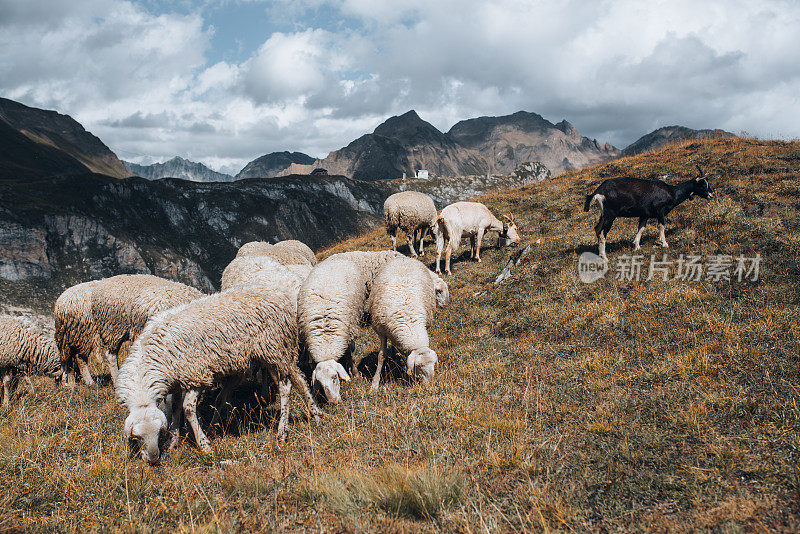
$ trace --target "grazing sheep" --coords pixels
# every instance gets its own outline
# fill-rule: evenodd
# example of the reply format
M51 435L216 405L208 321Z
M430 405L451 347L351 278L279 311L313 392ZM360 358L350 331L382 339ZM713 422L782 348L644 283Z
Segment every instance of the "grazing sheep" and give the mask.
M156 406L170 393L186 392L182 403L184 413L194 433L197 444L204 453L211 453L210 442L200 427L196 407L200 392L228 380L235 380L257 366L266 366L277 385L280 395L281 413L278 428L279 439L285 439L289 412L288 403L292 385L299 389L307 403L310 414L316 422L321 414L297 366L298 348L298 331L294 297L287 292L281 292L276 287L238 286L224 292L208 296L163 312L152 319L132 347L130 355L120 370L116 398L131 412L125 420L124 433L127 438L141 442L143 459L156 464L161 456L160 438L165 438L169 429L174 433L167 449L175 445L178 437L180 403L174 403L176 413L168 430L166 415Z
M659 234L658 245L668 249L665 233L666 216L676 207L686 200L690 200L695 196L706 199L713 199L713 191L704 172L697 166L700 175L674 186L659 180L646 180L637 178L623 177L608 179L598 186L592 194L585 196L584 211L588 212L592 203L597 202L600 210L600 217L595 226L596 235L598 240L598 255L607 261L606 248L607 235L617 217L638 217L638 230L633 242L634 250L640 250L640 241L648 220L654 217L658 222Z
M450 263L452 252L458 250L461 238L465 236L471 237L471 257L481 263L480 252L481 244L485 231L498 231L498 247L518 243L520 239L512 216L504 216L504 222L497 219L484 204L473 202L458 202L445 207L438 218L435 232L437 247L436 272L440 273L440 262L442 251L446 249L445 271L447 275L451 274Z
M224 291L238 285L259 285L260 280L271 282L277 278L284 281L287 288L294 288L296 293L302 282L311 273L311 265L293 265L285 266L268 256L256 255L236 257L224 270L222 276L220 290Z
M141 332L148 320L160 312L191 301L203 296L201 292L189 286L154 276L148 275L120 275L98 281L92 293L92 320L95 325L102 348L105 352L114 385L116 386L118 370L118 354L123 344L127 341L132 342Z
M429 346L427 327L432 323L435 307L445 307L449 301L448 284L418 261L408 258L399 258L386 263L380 270L375 279L367 304L373 328L380 338L381 346L378 355L378 365L372 381L373 390L379 386L381 372L387 347L387 341L391 340L393 348L407 360L407 374L420 379L423 384L427 384L433 376L437 355Z
M309 264L284 266L271 257L259 255L248 255L235 258L223 271L220 290L225 291L234 287L252 285L275 288L289 293L292 297L295 304L294 314L296 311L297 294L303 281L313 269ZM216 403L217 408L212 421L212 426L217 422L230 394L240 384L235 380L230 380L225 386L218 397ZM260 383L262 394L266 397L269 391L269 380L267 370L260 370L261 376L258 378L259 370L251 378L256 382Z
M98 354L101 350L101 344L92 319L91 305L92 301L92 292L97 285L97 280L78 284L67 289L60 295L55 304L53 313L55 325L54 337L60 353L62 372L62 378L65 383L73 383L77 377L76 365L84 381L88 386L94 383L87 363L93 354Z
M349 259L335 255L317 265L302 285L298 297L298 319L302 339L315 366L312 375L312 387L322 387L328 402L335 404L341 402L340 389L340 380L350 381L348 373L338 360L352 350L351 345L358 333L367 292L367 287L362 268Z
M263 255L271 257L276 260L285 265L299 265L307 263L312 266L317 265L317 259L313 252L308 246L301 242L296 240L285 240L275 244L271 244L266 242L250 242L241 246L237 253L237 257L256 255Z
M2 403L4 407L10 406L12 394L19 375L43 375L59 380L61 376L61 363L58 348L53 338L43 332L27 319L19 317L4 316L0 318L0 376L3 382Z
M404 191L389 196L384 203L384 216L387 232L392 240L392 250L396 250L397 234L398 228L405 232L411 256L418 257L415 248L418 242L419 255L424 255L424 239L427 233L435 226L437 219L437 211L432 198L425 194L414 191Z

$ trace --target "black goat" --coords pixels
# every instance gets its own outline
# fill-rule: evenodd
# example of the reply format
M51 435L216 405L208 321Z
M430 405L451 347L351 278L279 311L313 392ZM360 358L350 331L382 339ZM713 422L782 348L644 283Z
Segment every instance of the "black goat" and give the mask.
M633 242L635 251L640 248L640 240L648 219L657 218L659 229L659 246L668 247L664 233L666 218L670 211L686 200L697 196L707 199L713 198L713 192L702 169L697 166L700 175L674 186L668 184L660 180L649 180L627 177L614 178L606 180L591 194L585 197L584 211L588 212L592 203L597 202L600 209L600 217L595 227L598 243L599 255L607 260L605 247L607 235L617 217L639 217L638 231Z

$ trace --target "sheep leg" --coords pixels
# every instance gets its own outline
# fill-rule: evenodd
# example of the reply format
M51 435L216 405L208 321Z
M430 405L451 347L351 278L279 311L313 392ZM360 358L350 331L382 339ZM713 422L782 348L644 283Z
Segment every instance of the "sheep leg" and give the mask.
M378 359L377 367L371 385L372 389L378 389L380 382L380 377L382 369L384 362L385 354L387 347L387 338L381 335L381 347L378 353L377 359Z
M289 402L292 384L290 379L287 377L280 377L273 375L278 388L280 400L280 415L277 433L278 440L281 442L285 442L288 433L286 429L289 416Z
M62 371L62 383L67 386L71 387L75 385L75 375L71 365L67 362L63 362L61 367Z
M411 230L406 232L406 240L409 250L410 254L414 257L418 256L415 249L414 240L415 230Z
M452 249L451 244L448 239L446 244L445 261L445 270L446 274L451 275L450 265L451 261Z
M419 256L424 256L424 241L429 231L428 227L420 229L419 250Z
M664 248L668 248L669 246L666 240L665 235L665 222L664 218L658 218L659 240L659 245Z
M2 407L9 407L11 399L12 391L12 375L10 371L8 371L3 374L2 378L3 386L3 394Z
M293 365L289 370L289 379L302 395L306 401L309 412L314 423L320 424L322 412L316 403L306 381L297 367Z
M29 376L25 376L26 381L28 385L29 389L31 395L35 394L35 389L31 380Z
M445 242L446 241L439 236L437 239L437 254L435 270L436 273L441 273L440 262Z
M633 241L634 250L640 250L640 241L646 226L647 218L643 217L640 217L638 225L638 230L636 235Z
M596 232L598 239L598 253L601 258L607 261L606 248L606 240L608 233L610 230L615 218L609 217L603 212L595 227Z
M397 229L395 228L393 229L389 229L387 232L391 238L392 242L392 250L396 252L397 233Z
M197 415L197 404L200 394L200 389L192 389L185 393L183 401L183 406L184 414L192 429L198 446L201 451L206 454L211 454L212 450L210 445L210 441L200 427L199 421Z
M182 412L181 391L179 390L173 393L173 398L171 406L171 415L169 428L171 435L170 439L166 445L165 450L173 450L177 445L180 438L181 418Z
M106 349L105 351L110 373L111 375L112 383L116 388L118 371L117 355L110 350Z
M478 230L476 238L475 253L476 251L475 257L477 262L481 262L480 253L481 244L484 233L484 229L482 228Z
M76 359L76 362L83 380L88 387L94 384L94 382L88 365L88 361L83 359L79 355Z

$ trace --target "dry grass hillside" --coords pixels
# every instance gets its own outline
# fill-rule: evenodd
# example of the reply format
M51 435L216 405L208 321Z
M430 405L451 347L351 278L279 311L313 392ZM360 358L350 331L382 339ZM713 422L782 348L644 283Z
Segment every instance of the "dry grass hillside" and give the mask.
M0 413L0 530L252 531L570 531L647 530L800 530L800 331L800 143L723 139L677 145L481 199L497 213L514 212L523 233L523 245L541 238L532 255L499 288L491 283L509 255L487 247L482 264L457 260L450 278L452 305L439 312L430 337L440 359L435 380L427 389L391 379L371 393L368 379L359 378L344 386L342 405L327 408L323 425L309 427L298 396L293 397L294 418L286 445L276 445L274 418L250 404L248 415L231 423L227 434L213 438L214 456L205 458L187 440L156 470L128 456L121 432L124 415L108 387L62 391L39 379L36 394L24 393L14 409ZM603 178L623 174L653 178L670 172L672 182L694 176L696 163L720 175L712 183L718 198L687 202L672 213L667 235L671 254L762 256L757 282L617 281L610 277L590 285L577 279L577 255L595 247L596 208L584 214L583 199ZM635 220L618 220L608 241L611 262L630 252ZM327 252L388 247L388 237L379 231L343 243ZM364 328L356 352L368 369L378 347L376 335ZM647 228L642 253L650 256L656 230Z

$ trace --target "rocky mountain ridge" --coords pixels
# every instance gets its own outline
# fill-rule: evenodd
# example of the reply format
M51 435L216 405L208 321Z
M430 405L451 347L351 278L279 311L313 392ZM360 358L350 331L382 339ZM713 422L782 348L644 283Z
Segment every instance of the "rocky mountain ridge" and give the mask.
M537 114L522 111L502 117L481 117L459 122L446 133L440 131L412 110L401 115L391 117L376 127L372 133L363 135L346 146L306 165L293 164L277 174L306 173L316 167L322 167L330 172L362 180L392 179L415 175L417 170L424 169L437 176L446 177L476 175L509 174L522 163L539 161L549 168L553 175L610 160L619 156L620 151L608 143L603 144L582 136L566 120L554 125Z
M627 146L622 152L621 156L633 156L644 152L662 148L671 143L694 139L707 139L736 137L735 134L719 129L704 129L698 130L676 125L659 128L643 136L636 141Z
M0 98L0 176L18 177L28 175L62 175L86 171L100 173L119 178L131 176L117 156L98 138L84 129L82 125L69 116L53 111L30 107L6 98Z
M295 164L304 165L312 165L316 159L308 155L300 152L294 152L284 151L270 153L260 157L248 163L235 177L237 180L247 178L273 177L283 175L293 174L292 172L286 173L285 171Z
M198 182L229 182L235 180L232 176L214 171L201 163L190 161L177 156L165 162L148 165L141 165L127 161L123 161L125 168L132 173L143 178L150 180L155 180L165 178L176 178Z

